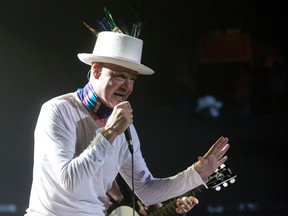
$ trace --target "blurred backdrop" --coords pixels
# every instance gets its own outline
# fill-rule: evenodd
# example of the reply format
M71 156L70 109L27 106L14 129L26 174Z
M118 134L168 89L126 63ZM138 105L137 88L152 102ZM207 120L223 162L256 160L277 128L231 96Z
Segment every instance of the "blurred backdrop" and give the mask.
M115 20L123 19L129 27L135 19L135 11L145 23L140 37L144 42L142 63L154 69L156 73L152 76L142 76L137 80L134 92L130 99L134 109L134 122L141 140L143 153L147 163L156 177L164 177L181 171L197 159L198 155L202 155L219 136L224 135L230 138L231 149L228 154L229 159L227 163L237 175L236 182L218 191L210 189L201 192L198 196L200 203L188 215L288 215L286 146L288 142L287 127L287 12L287 8L281 0L247 1L210 0L172 1L93 0L73 1L35 0L21 1L12 0L0 2L0 87L2 94L0 132L0 215L23 215L27 207L32 179L33 157L33 132L42 103L55 96L76 90L86 84L89 67L78 60L77 53L84 52L92 52L96 38L83 25L83 21L93 26L97 19L103 16L103 5L110 10Z

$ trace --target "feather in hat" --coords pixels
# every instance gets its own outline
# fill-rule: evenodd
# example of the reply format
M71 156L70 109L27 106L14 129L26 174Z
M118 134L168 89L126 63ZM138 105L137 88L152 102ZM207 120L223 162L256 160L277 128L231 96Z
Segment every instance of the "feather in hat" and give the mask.
M123 20L120 20L119 23L120 25L117 26L116 23L113 18L112 15L109 10L105 7L104 8L104 17L96 21L97 30L90 26L85 22L83 20L83 24L97 37L99 32L104 31L111 31L126 34L137 38L139 37L144 24L144 23L140 21L138 15L133 11L137 18L136 23L134 23L133 22L132 27L130 34L129 31Z

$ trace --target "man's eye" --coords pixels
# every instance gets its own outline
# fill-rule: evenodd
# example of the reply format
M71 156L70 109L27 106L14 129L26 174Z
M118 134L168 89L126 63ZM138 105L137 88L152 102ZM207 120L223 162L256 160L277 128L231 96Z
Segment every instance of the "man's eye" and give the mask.
M120 74L116 75L117 78L123 80L127 79L127 77L126 76L122 74Z
M130 80L132 81L134 81L138 78L136 77L131 77Z
M115 74L114 77L116 79L119 81L121 81L130 80L134 82L137 78L137 76L130 77L124 74Z

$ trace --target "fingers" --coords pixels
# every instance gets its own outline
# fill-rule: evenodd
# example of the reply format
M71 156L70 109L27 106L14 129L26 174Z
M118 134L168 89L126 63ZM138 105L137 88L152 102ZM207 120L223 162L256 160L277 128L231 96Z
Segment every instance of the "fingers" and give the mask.
M133 110L129 102L128 101L124 101L120 103L115 106L114 109L117 109L122 113L126 115L126 114L130 114L130 116L133 112Z
M219 167L227 161L228 157L226 156L222 158L218 161L217 166L218 167Z
M121 112L126 119L128 123L129 126L133 121L133 110L129 102L127 101L123 101L125 102L120 103L118 108L119 108Z
M216 156L219 161L224 155L225 155L228 150L230 146L227 142L226 144L220 151L216 152Z
M123 101L118 104L114 107L112 112L108 119L107 120L104 130L105 134L105 136L110 142L114 140L117 135L119 135L125 131L128 127L130 125L133 123L133 110L129 102L127 101ZM107 135L110 134L109 136Z
M133 110L129 102L128 101L124 101L118 104L114 107L113 112L115 111L115 121L122 125L124 129L125 130L129 125L133 123Z
M186 197L182 197L181 200L179 197L177 200L177 204L176 202L177 206L176 211L178 214L182 214L186 213L192 209L193 207L199 203L198 199L192 196L188 197L190 198Z
M208 155L213 155L219 160L223 157L229 148L230 146L228 142L228 138L226 137L221 136L211 147L208 151L204 156L204 158L210 156Z
M217 161L217 165L218 167L222 165L228 158L227 156L224 156L228 150L230 146L229 142L228 144L229 139L227 137L223 137L223 136L219 138L211 148L211 152L210 150L209 154L214 154L214 157L215 155Z
M229 145L228 142L229 141L227 137L225 137L221 136L215 143L212 147L211 149L211 153L216 153L220 152L224 149L227 144Z
M196 205L199 204L199 200L195 197L191 196L189 198L192 203L192 204Z
M228 158L226 155L225 157L225 155L230 147L230 145L228 142L228 138L223 136L221 136L210 148L206 153L204 156L200 156L198 157L198 161L194 164L194 168L198 173L204 181L219 167L224 163L225 163Z

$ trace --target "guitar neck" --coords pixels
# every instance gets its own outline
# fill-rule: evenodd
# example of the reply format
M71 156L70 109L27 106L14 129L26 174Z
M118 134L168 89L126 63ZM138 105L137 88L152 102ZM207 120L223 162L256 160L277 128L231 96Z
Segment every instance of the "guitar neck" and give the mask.
M202 192L203 189L211 188L215 188L216 190L220 190L220 185L226 184L226 186L224 185L226 188L228 180L230 183L234 183L236 175L232 172L231 168L223 164L219 169L218 169L209 177L207 182L206 183L206 187L205 185L201 185L189 191L182 195L181 196L189 197L190 196L196 196L197 192ZM176 209L177 198L173 198L175 199L169 201L161 208L156 210L149 214L149 216L154 216L171 215L175 215L176 213L175 209Z
M162 207L150 213L149 216L155 216L172 215L176 215L176 211L175 210L177 206L176 204L177 200L177 198L174 198ZM201 192L204 188L205 189L207 188L203 185L201 185L189 191L182 195L183 196L189 197L190 196L196 196L196 194Z
M235 179L237 175L232 172L231 168L223 164L220 168L221 169L218 169L209 177L207 182L206 183L206 187L205 185L201 185L181 195L183 197L195 196L196 198L196 194L202 192L203 189L212 188L216 189L217 192L221 189L220 185L224 185L224 187L226 187L228 183L226 182L234 183ZM147 215L151 216L176 215L177 214L175 209L176 209L177 198L174 198L164 203L164 206L160 208L155 210ZM121 206L117 208L108 216L131 216L134 211L131 207L125 206ZM139 214L135 212L137 216L139 216ZM133 216L135 216L134 213Z

